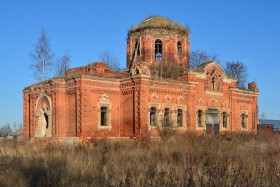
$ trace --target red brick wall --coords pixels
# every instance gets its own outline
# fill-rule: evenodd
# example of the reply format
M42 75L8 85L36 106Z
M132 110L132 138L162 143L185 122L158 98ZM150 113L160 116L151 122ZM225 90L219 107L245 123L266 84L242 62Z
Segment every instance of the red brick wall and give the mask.
M218 109L220 119L220 132L233 131L243 131L256 132L258 117L258 89L256 83L251 83L248 90L236 89L236 80L227 77L221 67L213 62L206 63L195 71L191 71L177 80L156 80L147 75L141 75L129 76L129 72L119 72L109 69L108 65L101 62L97 62L84 66L68 70L63 77L54 78L28 87L23 90L24 94L23 100L24 138L34 137L38 126L38 119L36 105L40 98L45 96L49 98L52 105L51 110L51 123L52 137L77 137L86 138L123 137L146 136L160 136L157 127L151 127L149 123L149 113L152 106L158 108L157 124L161 125L164 109L170 107L171 117L176 123L177 109L183 109L183 126L178 128L179 132L194 131L201 134L205 133L205 114L208 109ZM137 62L147 64L155 63L155 40L159 38L162 42L162 53L163 61L171 61L180 64L185 68L189 68L189 59L190 47L188 35L165 29L146 29L139 32L129 33L127 48L127 70L129 70L135 50L135 44L139 34L140 48L140 56L136 58ZM100 127L100 109L103 105L109 108L109 126ZM203 110L204 126L199 129L197 125L197 110ZM223 129L221 122L222 111L228 113L228 128ZM242 113L246 114L246 129L241 129L241 117ZM177 56L177 41L182 42L182 57ZM213 89L211 80L214 76L216 83Z
M144 31L138 32L129 33L127 44L127 65L126 69L128 70L133 59L134 54L135 50L135 44L138 39L138 36L140 36L140 57L137 57L137 61L141 62L145 62L150 64L155 62L155 40L160 39L162 42L162 55L163 61L171 61L180 64L184 67L189 67L189 58L190 48L188 35L179 33L176 31L161 29L162 30L145 29ZM177 56L177 42L180 41L182 45L182 57Z
M153 80L146 76L135 76L130 79L112 79L89 76L77 76L76 78L54 79L52 83L45 82L34 85L24 90L24 137L34 137L37 125L37 119L35 115L36 109L36 103L42 93L48 95L52 101L52 135L55 137L73 137L77 136L84 137L102 138L107 137L122 137L145 136L149 134L158 136L157 127L150 127L149 122L149 113L151 105L158 107L158 124L160 124L160 118L163 114L166 107L171 108L171 115L176 122L177 109L181 107L184 111L184 122L183 127L179 127L179 131L195 131L199 133L205 133L205 127L201 128L197 128L197 112L199 108L205 112L208 108L214 108L219 110L221 117L221 112L226 111L229 115L229 129L220 129L220 131L237 131L244 130L255 133L258 116L257 115L257 93L250 91L230 87L234 84L228 80L223 82L220 91L212 91L208 92L206 89L206 76L202 77L204 73L194 73L194 75L189 77L187 82L183 83L179 81L164 81ZM103 101L109 109L111 124L110 128L100 128L98 121L100 117L100 108ZM241 116L242 112L246 113L247 119L247 129L241 129Z

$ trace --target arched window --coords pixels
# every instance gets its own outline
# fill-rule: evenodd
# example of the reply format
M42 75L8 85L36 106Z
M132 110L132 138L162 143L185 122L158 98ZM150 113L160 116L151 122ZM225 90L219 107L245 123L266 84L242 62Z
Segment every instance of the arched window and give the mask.
M136 56L139 57L140 57L140 42L138 41L136 41L135 44Z
M108 126L109 125L108 120L108 108L106 107L101 107L100 118L100 125L103 126Z
M203 113L202 110L198 110L197 118L198 126L198 127L202 127L202 117Z
M182 46L181 42L178 41L177 44L177 56L180 57L182 56Z
M151 107L150 110L150 126L155 126L156 124L156 115L157 111L156 107Z
M157 61L161 61L162 59L162 41L159 39L158 38L155 42L155 60Z
M215 77L212 77L212 90L215 90L216 86L215 83L216 85L216 81Z
M247 115L243 114L241 116L241 126L242 128L246 128L246 116Z
M170 109L169 108L165 108L164 113L164 122L163 126L170 126Z
M178 109L177 112L177 126L180 127L183 125L183 110L182 109Z
M227 128L227 120L228 122L227 118L228 116L226 112L223 112L222 116L223 124L223 128Z

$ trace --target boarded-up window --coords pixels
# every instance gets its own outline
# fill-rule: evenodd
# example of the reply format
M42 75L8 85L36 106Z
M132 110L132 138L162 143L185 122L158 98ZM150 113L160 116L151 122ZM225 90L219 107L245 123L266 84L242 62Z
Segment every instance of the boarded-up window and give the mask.
M109 125L108 122L108 108L106 107L101 107L101 111L100 116L101 114L100 118L101 122L100 125L103 126L108 126Z
M156 107L151 107L150 112L150 126L155 126L156 124L156 115L157 111Z
M206 124L219 124L219 111L215 109L208 109L206 115Z
M177 126L181 127L183 124L183 110L182 109L178 109L177 112Z

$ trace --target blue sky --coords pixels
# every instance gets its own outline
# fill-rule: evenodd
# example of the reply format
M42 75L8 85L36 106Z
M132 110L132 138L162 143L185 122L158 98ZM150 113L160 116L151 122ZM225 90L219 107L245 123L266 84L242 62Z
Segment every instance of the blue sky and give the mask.
M1 81L0 104L0 126L7 123L22 122L22 89L36 82L29 67L31 60L29 55L32 51L43 27L49 39L52 50L58 57L66 53L70 55L72 62L70 66L74 67L88 64L98 59L98 55L105 50L109 50L119 58L122 67L125 67L126 51L126 42L127 32L131 26L136 25L150 15L160 15L185 25L189 25L192 31L190 36L191 50L197 49L204 50L212 54L217 54L221 62L232 60L238 60L244 62L248 69L249 81L256 81L260 88L259 103L259 114L266 113L266 118L275 119L280 119L280 97L280 72L280 35L280 1L276 0L265 1L261 0L176 0L169 1L165 0L150 0L120 1L110 0L56 0L31 0L27 1L13 0L0 0L0 71Z

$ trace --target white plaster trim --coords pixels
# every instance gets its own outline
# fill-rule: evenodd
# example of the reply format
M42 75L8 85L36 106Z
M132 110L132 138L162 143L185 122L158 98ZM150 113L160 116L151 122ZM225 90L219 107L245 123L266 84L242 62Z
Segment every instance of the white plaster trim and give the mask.
M181 94L178 98L178 100L184 101L184 99L182 95Z
M208 91L206 91L206 94L211 95L222 96L224 94L222 92Z
M159 99L158 95L155 93L153 93L150 98L153 99L151 98Z
M48 99L50 106L50 111L52 109L52 105L51 98L50 97L46 95L44 90L42 90L40 96L37 98L36 103L36 108L35 108L37 112L38 110L38 104L40 100L44 97L46 97Z
M172 100L172 97L168 95L167 96L166 94L165 99Z

